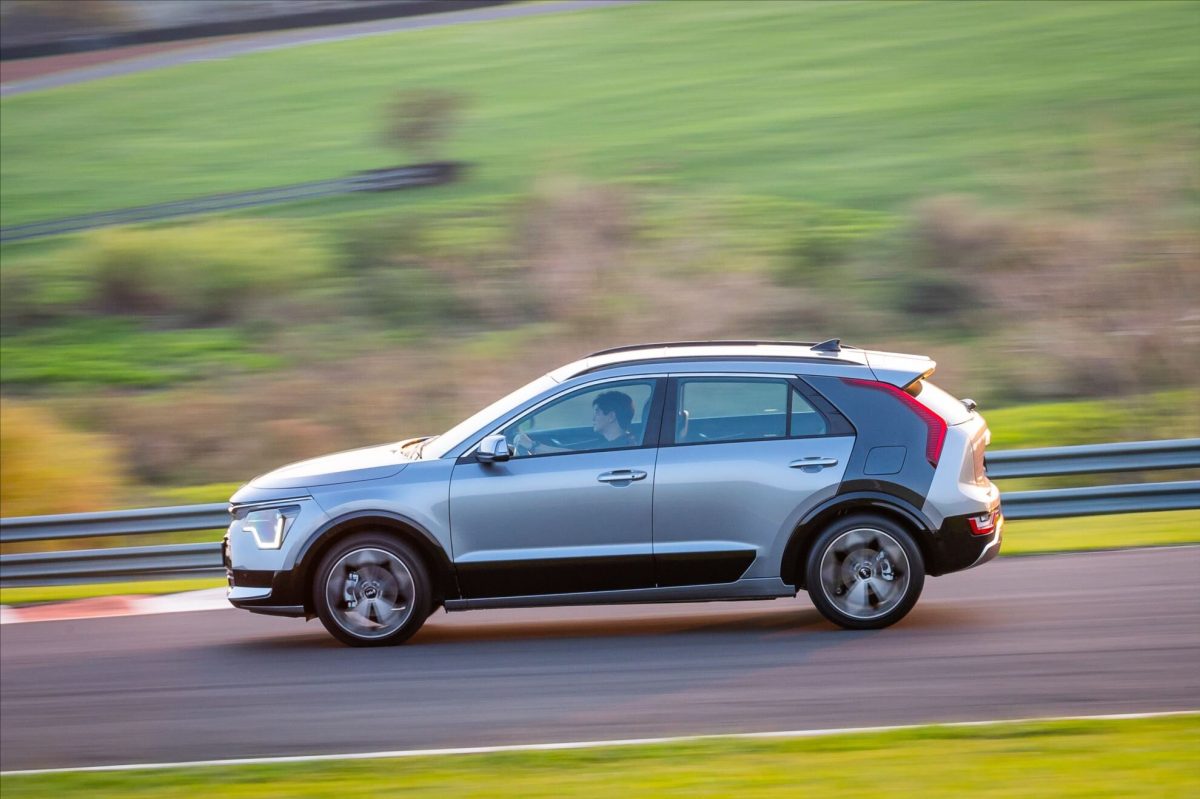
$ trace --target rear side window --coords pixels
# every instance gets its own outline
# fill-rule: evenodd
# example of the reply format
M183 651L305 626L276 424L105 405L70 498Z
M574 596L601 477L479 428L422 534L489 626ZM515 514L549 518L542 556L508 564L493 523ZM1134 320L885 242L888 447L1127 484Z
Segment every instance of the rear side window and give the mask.
M761 440L799 436L826 435L827 424L823 416L785 380L724 378L683 378L678 380L673 410L674 418L674 441L679 444L710 443Z

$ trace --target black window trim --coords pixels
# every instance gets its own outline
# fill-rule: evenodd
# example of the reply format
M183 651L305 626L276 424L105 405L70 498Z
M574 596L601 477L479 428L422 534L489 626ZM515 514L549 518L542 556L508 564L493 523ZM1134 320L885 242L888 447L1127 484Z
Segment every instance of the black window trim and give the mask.
M849 418L836 406L819 392L800 376L790 376L789 380L814 408L824 416L827 426L827 433L822 437L857 436L857 430Z
M728 373L724 374L697 374L673 375L669 377L663 404L659 443L659 447L688 447L692 446L838 437L855 434L848 422L832 405L796 376L785 374L749 374ZM668 410L677 407L678 389L680 381L715 382L754 381L771 381L784 383L789 389L787 393L785 435L781 437L775 436L728 440L675 442L675 413L670 413L670 423L668 424ZM797 436L791 435L792 391L800 393L826 422L826 432L821 434Z

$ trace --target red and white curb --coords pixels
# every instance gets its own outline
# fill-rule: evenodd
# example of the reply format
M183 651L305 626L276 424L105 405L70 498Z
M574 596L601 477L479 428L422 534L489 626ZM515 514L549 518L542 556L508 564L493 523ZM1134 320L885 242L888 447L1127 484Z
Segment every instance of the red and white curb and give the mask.
M1190 710L1119 714L1045 717L899 725L720 734L709 734L646 738L427 749L207 760L0 771L0 776L15 776L80 772L92 772L281 764L291 763L485 754L512 752L547 751L685 743L719 740L792 739L815 738L839 735L885 733L922 729L954 729L1050 722L1077 722L1149 719L1200 714L1198 708Z
M233 609L227 600L224 587L157 596L109 596L27 606L0 606L0 624L22 623L156 614L182 612Z

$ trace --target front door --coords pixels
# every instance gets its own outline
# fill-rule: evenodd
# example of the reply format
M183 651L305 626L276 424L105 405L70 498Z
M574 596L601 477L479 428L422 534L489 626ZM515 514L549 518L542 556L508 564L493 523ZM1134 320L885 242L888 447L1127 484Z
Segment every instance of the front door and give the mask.
M658 420L664 386L659 378L606 380L564 393L530 411L502 429L514 454L508 462L480 463L469 453L455 465L450 488L450 520L454 561L461 589L467 598L506 597L653 587L654 581L651 524Z

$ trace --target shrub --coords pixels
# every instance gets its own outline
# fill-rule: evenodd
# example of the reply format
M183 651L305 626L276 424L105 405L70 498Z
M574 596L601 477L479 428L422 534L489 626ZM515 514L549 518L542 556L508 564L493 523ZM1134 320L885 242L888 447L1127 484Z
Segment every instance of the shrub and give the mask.
M1194 232L1176 226L1168 213L1118 203L1087 219L1065 214L1022 214L986 209L970 199L950 197L930 201L919 208L913 231L920 280L936 281L948 303L954 286L965 287L960 299L972 301L971 320L990 335L986 345L1002 356L1014 355L1009 377L1027 393L1010 397L1092 395L1194 385L1200 369L1200 326L1196 325L1195 298L1200 295L1200 275L1195 256L1200 249ZM909 278L913 291L924 290L917 279ZM934 315L944 308L921 308Z
M66 427L49 410L30 404L19 404L6 398L0 401L0 515L17 516L90 511L120 506L122 493L126 484L120 454L107 436L74 431Z
M616 187L580 183L570 179L545 181L520 211L519 247L545 314L549 319L587 324L603 322L596 318L597 302L620 276L628 261L633 230L630 198Z
M342 242L340 262L343 274L351 281L347 291L354 303L368 314L393 326L417 329L434 327L461 314L462 308L450 279L430 269L420 225L410 220L390 220L384 223L373 223L352 229Z
M329 273L328 254L310 236L280 224L257 221L220 221L153 229L117 228L89 235L79 255L94 283L93 301L104 311L169 317L183 324L211 323L255 316L260 302L272 303L276 296L301 293Z
M0 275L0 330L7 336L30 327L77 314L93 292L91 280L71 259L54 258L42 256L24 257L18 254L5 256Z
M850 261L860 245L876 237L892 225L889 218L877 212L815 206L800 206L792 216L793 230L789 247L783 255L780 274L784 281L796 284L828 286L836 282L838 268Z

